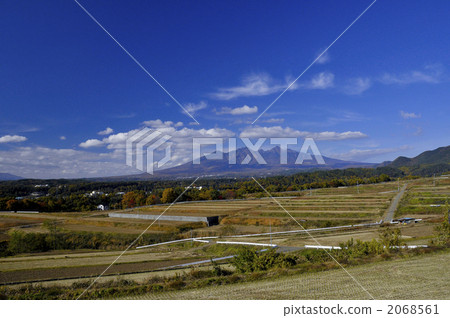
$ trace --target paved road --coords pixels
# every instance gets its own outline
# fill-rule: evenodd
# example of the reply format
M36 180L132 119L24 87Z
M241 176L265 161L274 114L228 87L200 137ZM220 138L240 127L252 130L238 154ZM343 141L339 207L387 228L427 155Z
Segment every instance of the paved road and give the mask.
M387 223L391 222L394 216L394 214L402 197L403 196L407 186L407 184L405 184L401 189L400 191L395 197L390 206L384 219L384 222Z

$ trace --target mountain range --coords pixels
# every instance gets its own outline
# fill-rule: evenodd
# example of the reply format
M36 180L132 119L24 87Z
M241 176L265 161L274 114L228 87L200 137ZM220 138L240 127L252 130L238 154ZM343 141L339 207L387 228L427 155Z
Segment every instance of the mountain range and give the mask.
M375 163L367 163L352 161L346 161L327 157L323 157L325 164L320 166L312 155L313 160L305 160L303 164L294 164L300 152L288 149L287 154L287 164L280 164L280 147L275 147L268 150L261 150L260 153L267 163L262 165L258 163L247 148L241 148L236 151L236 162L241 163L250 154L251 160L246 164L229 164L229 160L228 153L223 153L223 159L217 160L210 160L203 156L200 160L200 164L195 164L192 162L166 169L157 171L152 175L146 173L130 176L134 179L169 178L180 178L196 176L211 177L218 177L233 176L237 177L254 176L266 176L273 175L290 174L320 169L328 169L365 168L388 167L400 169L408 173L423 175L428 175L433 173L433 171L450 171L450 146L438 148L434 150L426 151L413 158L409 158L401 156L391 162Z
M265 160L266 164L261 164L255 159L247 148L241 148L236 150L236 164L229 164L229 153L222 153L222 159L208 159L204 156L200 158L200 164L195 164L191 162L167 169L155 171L153 175L145 173L139 175L135 175L134 178L142 179L159 178L180 178L196 176L209 177L225 177L240 176L238 177L290 174L297 172L314 170L319 169L340 169L360 167L374 167L378 165L377 163L365 163L353 161L346 161L322 156L326 164L319 164L312 154L312 160L306 160L301 164L295 163L300 152L289 149L287 151L287 164L280 164L280 147L274 147L268 150L260 150L261 157ZM242 164L248 155L250 160L247 164Z
M323 157L325 164L319 165L312 155L313 160L306 160L301 164L294 164L300 152L288 149L287 152L287 164L280 164L280 147L275 147L268 150L260 150L259 152L266 162L266 164L259 164L247 148L241 148L236 151L236 162L239 164L229 164L229 153L223 153L222 159L216 160L208 159L204 156L200 158L200 164L195 164L191 162L167 169L157 171L152 175L145 173L123 176L116 176L97 178L89 178L92 180L106 180L110 181L127 180L175 179L195 176L210 177L233 177L264 176L290 174L321 169L328 169L365 168L388 167L399 169L408 174L424 176L431 175L435 173L450 171L450 145L432 150L424 152L415 157L409 158L401 156L391 162L389 161L381 163L367 163L352 161L346 161L327 157ZM0 173L0 181L15 180L24 179L21 177L7 173ZM241 164L248 155L252 159L246 164Z

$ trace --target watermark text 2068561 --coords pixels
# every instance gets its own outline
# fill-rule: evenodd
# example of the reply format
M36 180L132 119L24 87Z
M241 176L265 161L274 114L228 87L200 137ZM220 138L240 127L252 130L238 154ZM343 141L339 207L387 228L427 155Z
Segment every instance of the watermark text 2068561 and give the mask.
M190 154L192 164L200 165L203 160L225 160L228 165L246 165L252 162L258 165L268 164L260 151L275 146L279 147L279 164L284 165L291 163L288 159L288 146L294 147L299 146L299 138L293 137L272 137L248 138L196 137L174 138L157 130L153 130L148 128L144 128L127 137L126 145L126 164L153 175L155 169L161 169L163 166L170 167L180 164L180 158L187 159L186 153ZM316 144L312 138L305 138L302 144L299 152L295 152L295 165L302 165L306 161L314 160L319 165L324 165L325 162ZM244 156L236 156L239 150L243 150ZM225 154L227 154L227 159L223 159ZM180 153L177 153L177 148Z

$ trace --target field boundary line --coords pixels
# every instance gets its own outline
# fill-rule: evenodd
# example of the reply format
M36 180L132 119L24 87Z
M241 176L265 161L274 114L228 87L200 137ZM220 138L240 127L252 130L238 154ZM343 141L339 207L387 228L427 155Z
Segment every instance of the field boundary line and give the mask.
M75 299L78 300L96 283L98 279L102 277L109 269L112 266L117 262L119 258L129 250L143 235L158 219L178 201L184 194L200 177L196 177L196 179L187 187L185 189L157 218L129 245L99 276L97 276L95 280Z
M322 245L316 238L312 236L310 232L303 227L274 197L253 177L252 178L259 186L263 191L267 193L272 200L277 203L277 205L281 208L299 225L318 245L322 246ZM344 270L347 275L361 287L363 291L364 291L369 295L372 300L376 300L375 299L371 293L352 275L337 261L335 257L334 257L325 249L324 251Z

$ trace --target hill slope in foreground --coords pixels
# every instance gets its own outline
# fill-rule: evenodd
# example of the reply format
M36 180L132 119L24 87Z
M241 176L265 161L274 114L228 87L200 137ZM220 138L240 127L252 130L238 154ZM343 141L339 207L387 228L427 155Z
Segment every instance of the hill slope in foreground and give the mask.
M370 299L369 294L362 289L354 280L341 269L337 269L324 272L303 274L239 284L220 286L215 286L199 289L157 294L149 294L131 298L134 299L175 299L179 300L188 299ZM450 292L448 288L448 280L442 278L450 276L450 266L443 266L443 264L450 264L450 252L419 256L398 260L381 262L347 268L348 272L376 299L450 299Z

